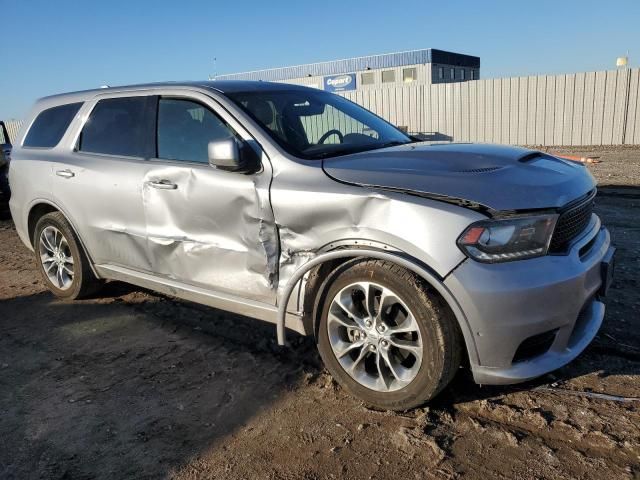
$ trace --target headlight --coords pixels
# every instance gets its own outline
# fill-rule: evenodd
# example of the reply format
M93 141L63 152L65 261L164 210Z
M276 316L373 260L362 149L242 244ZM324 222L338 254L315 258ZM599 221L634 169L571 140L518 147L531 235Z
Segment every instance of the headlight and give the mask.
M458 239L458 244L465 254L474 259L481 262L492 263L510 261L542 256L546 255L558 216L558 214L516 217L502 220L485 220L477 222L469 226Z

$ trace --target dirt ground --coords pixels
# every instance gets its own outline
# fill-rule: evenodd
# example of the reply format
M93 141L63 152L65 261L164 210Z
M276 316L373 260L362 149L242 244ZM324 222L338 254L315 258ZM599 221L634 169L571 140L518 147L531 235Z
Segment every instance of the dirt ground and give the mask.
M590 166L602 186L596 209L610 229L618 249L617 276L609 298L604 326L593 344L573 363L532 383L509 387L481 387L474 385L468 371L461 369L452 385L428 406L401 414L367 409L337 386L323 369L310 339L297 338L293 349L281 350L275 343L275 327L113 282L97 298L70 304L53 299L40 280L31 254L19 241L9 218L0 222L0 479L150 478L303 479L348 478L565 478L610 479L640 478L640 400L640 356L640 294L638 288L640 259L640 148L600 148L590 151L570 150L574 154L600 155L602 163ZM589 392L610 395L594 398Z

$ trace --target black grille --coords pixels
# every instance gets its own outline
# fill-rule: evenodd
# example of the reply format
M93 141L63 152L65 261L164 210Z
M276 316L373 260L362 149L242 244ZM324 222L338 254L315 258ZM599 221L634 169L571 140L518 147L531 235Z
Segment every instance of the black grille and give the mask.
M586 228L592 216L595 200L595 189L583 199L576 204L570 205L561 211L551 241L549 251L553 253L558 253L566 251L568 244L572 240Z

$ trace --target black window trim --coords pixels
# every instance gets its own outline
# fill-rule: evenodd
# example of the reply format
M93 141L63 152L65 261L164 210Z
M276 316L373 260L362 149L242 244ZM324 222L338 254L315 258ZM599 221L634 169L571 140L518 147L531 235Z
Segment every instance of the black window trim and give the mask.
M116 160L119 159L133 159L146 161L152 159L154 154L154 132L157 119L155 111L157 108L157 102L158 94L153 94L133 95L134 92L122 92L126 94L100 97L93 99L95 103L91 107L91 108L86 114L86 118L79 130L74 143L73 153L83 155L98 156ZM82 134L87 122L100 102L107 100L127 98L136 98L138 97L145 98L146 102L144 109L143 118L146 128L143 132L144 136L144 156L127 155L85 151L80 149Z
M245 126L241 119L210 92L203 92L196 90L186 90L180 93L162 94L162 90L155 90L154 93L145 93L141 95L136 95L137 91L124 91L83 100L83 104L94 102L87 112L83 112L84 120L76 131L72 152L78 155L86 155L103 157L115 160L134 160L156 162L170 162L202 166L211 168L208 164L197 162L178 161L156 158L155 139L157 127L157 101L153 103L154 120L152 120L154 130L150 147L154 155L147 158L130 156L116 155L92 152L87 152L79 150L80 137L86 123L99 101L115 98L141 97L156 97L184 99L199 103L213 111L229 125L247 147L252 149L259 159L260 169L255 174L261 173L264 169L262 155L270 158L267 151L252 131ZM203 95L208 100L215 104L215 106L210 105L205 101L191 94ZM235 102L225 95L221 95L236 108ZM267 142L271 146L269 134L265 134ZM228 122L222 112L233 121ZM278 149L279 153L284 153L287 151ZM239 127L233 126L232 122L236 123Z

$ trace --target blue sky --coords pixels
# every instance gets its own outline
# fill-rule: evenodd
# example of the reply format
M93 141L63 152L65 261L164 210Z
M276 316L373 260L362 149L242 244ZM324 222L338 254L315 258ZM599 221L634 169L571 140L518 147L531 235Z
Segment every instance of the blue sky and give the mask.
M0 0L2 58L0 64L0 119L21 118L36 98L54 93L112 85L168 80L203 79L214 72L213 59L217 58L216 73L226 73L422 48L437 48L481 56L481 77L508 76L597 70L614 68L615 58L629 51L632 66L640 65L640 0L581 1L563 0L511 1L470 0L428 1L291 0L283 1L166 1L132 0L72 1Z

